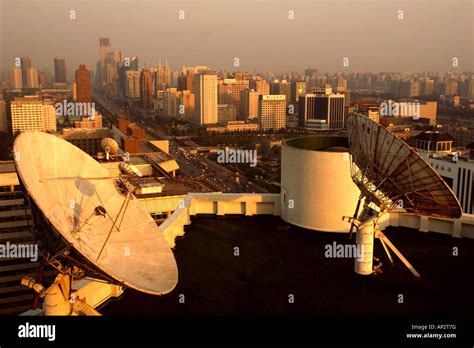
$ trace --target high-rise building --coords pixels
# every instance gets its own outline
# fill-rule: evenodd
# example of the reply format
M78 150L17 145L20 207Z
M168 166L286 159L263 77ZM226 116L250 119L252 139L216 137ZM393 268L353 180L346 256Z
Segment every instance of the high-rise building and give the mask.
M155 73L155 90L164 90L170 86L171 84L171 72L170 67L167 62L164 66L162 65L160 61Z
M420 82L416 80L410 80L409 89L409 97L416 97L420 96Z
M289 103L291 102L291 87L290 83L286 80L274 80L270 85L270 94L273 95L285 95L286 97L286 102Z
M241 98L240 103L241 107L240 114L241 118L254 118L258 117L258 108L259 92L254 90L246 89L241 92Z
M76 80L77 102L92 102L91 93L92 89L90 72L86 68L84 64L80 64L78 69L76 71Z
M305 95L307 91L307 85L305 81L295 81L291 83L291 103L297 105L299 98Z
M258 115L260 128L262 130L276 130L286 128L286 95L259 95L259 111Z
M167 116L191 120L194 115L194 95L187 90L183 91L178 91L177 88L167 88L163 95L163 110Z
M189 70L188 71L181 73L178 78L177 84L177 88L179 91L188 90L193 94L193 90L194 72Z
M446 82L444 94L447 96L453 96L457 94L457 82L454 80L448 80Z
M8 131L8 124L6 110L6 105L5 100L1 99L0 100L0 132L4 132L7 133Z
M249 88L254 90L258 92L262 95L266 95L270 94L270 86L268 82L264 80L261 76L255 75L251 77L253 78L249 81Z
M140 73L139 71L131 70L127 70L129 71L125 71L125 76L126 80L125 87L125 97L137 100L140 98Z
M420 81L420 95L423 96L429 96L433 94L434 90L434 80L425 78Z
M218 104L218 123L228 124L227 123L227 122L231 122L236 120L236 114L237 114L235 106L230 104Z
M178 109L180 104L180 92L175 88L167 88L163 95L163 110L166 115L172 117L178 117L176 116L180 114Z
M153 77L151 73L148 69L144 69L141 73L140 78L140 88L141 106L146 109L152 109L153 107L152 97L153 93Z
M24 97L16 98L11 102L11 114L12 130L13 134L24 131L30 131L34 130L43 131L56 131L56 111L53 102L48 100L42 100L36 96L28 96Z
M241 118L240 112L241 104L240 106L241 96L241 92L249 88L249 80L223 79L218 81L218 104L227 105L225 104L233 105L237 113L237 118Z
M36 68L30 67L27 71L27 87L30 88L37 88L39 87L38 78L38 72Z
M171 72L170 67L167 61L166 62L164 68L163 66L163 71L164 81L163 81L166 86L170 86L171 84Z
M38 79L39 87L42 88L46 88L47 86L47 79L45 71L44 70L42 71L38 71Z
M472 78L469 80L468 91L468 98L470 99L474 99L474 78Z
M217 123L218 119L217 107L218 103L217 88L217 74L202 72L194 75L193 89L195 97L195 121L200 124L212 124Z
M131 68L128 70L137 70L137 72L139 68L138 65L138 57L134 56L130 58L129 64L129 68Z
M27 86L27 70L32 67L31 58L27 57L22 57L20 58L22 81L22 85L23 87Z
M306 68L304 72L305 78L312 78L316 76L319 72L317 69L311 68L308 68L307 70Z
M335 90L339 90L343 91L347 90L347 79L346 79L342 77L338 77L336 81Z
M194 94L187 90L183 90L185 91L180 91L180 108L184 108L184 114L184 118L190 120L194 117L194 105L195 101L194 98ZM183 115L181 109L178 111L178 115L183 118Z
M22 69L19 67L14 67L12 70L12 89L17 90L21 89L23 86L22 73Z
M106 79L106 69L105 62L107 55L110 51L110 42L109 38L99 38L100 50L100 70L97 71L100 83L102 85L105 83Z
M71 91L72 95L72 99L73 101L77 101L77 85L75 81L72 85Z
M342 129L345 125L344 109L345 103L345 98L344 94L333 94L330 88L316 88L313 94L307 94L300 99L298 106L298 126L313 129Z
M118 68L122 61L122 51L109 51L106 55L104 66L104 70L103 83L109 90L113 88L114 81L118 78Z
M55 82L58 83L65 83L67 82L66 73L66 68L65 59L62 57L55 57L54 60L55 78Z

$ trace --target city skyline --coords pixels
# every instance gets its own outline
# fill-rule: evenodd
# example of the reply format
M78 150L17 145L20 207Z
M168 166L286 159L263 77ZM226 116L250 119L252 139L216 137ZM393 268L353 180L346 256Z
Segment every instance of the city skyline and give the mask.
M261 72L301 71L307 68L315 68L325 72L418 72L425 71L456 72L473 71L472 36L468 18L472 9L471 2L462 0L450 2L436 1L436 10L429 1L410 3L397 1L379 4L370 1L356 4L340 1L329 3L325 1L312 2L302 1L291 2L239 1L232 4L211 1L195 4L185 1L143 1L114 3L113 16L107 15L111 2L71 1L59 2L55 1L39 2L28 0L13 1L4 0L0 9L3 20L3 43L1 69L11 69L15 57L27 56L31 58L33 67L54 71L54 57L61 56L65 58L69 77L81 63L94 65L99 60L98 39L102 37L110 38L111 49L122 51L124 57L138 56L140 67L158 65L159 60L167 60L173 71L183 66L206 65L215 70ZM42 17L40 23L34 27L35 35L28 31L12 30L14 23L31 22L38 16ZM458 59L458 66L452 66L453 57ZM317 23L313 27L307 23Z

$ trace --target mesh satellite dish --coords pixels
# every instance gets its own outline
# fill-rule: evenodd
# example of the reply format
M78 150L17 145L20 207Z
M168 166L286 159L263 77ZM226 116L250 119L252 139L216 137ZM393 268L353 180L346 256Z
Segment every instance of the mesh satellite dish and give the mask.
M351 234L354 226L358 228L357 239L357 244L364 247L364 256L361 261L356 260L355 272L362 274L373 274L373 242L374 236L379 238L392 263L394 263L387 246L394 251L403 262L415 275L419 277L417 272L377 227L377 220L379 216L396 208L413 214L455 219L461 217L462 209L455 195L444 181L418 153L402 140L385 128L364 115L358 114L352 114L347 117L348 139L352 163L351 168L351 173L354 183L359 187L361 194L354 216L350 220L352 221ZM358 217L361 199L365 199L364 208ZM373 208L378 207L378 211Z
M78 148L64 140L49 134L40 132L24 132L17 137L14 144L15 164L21 183L34 211L44 220L48 234L57 236L65 242L68 250L72 249L82 263L80 267L84 269L92 268L114 282L147 293L157 295L169 293L177 284L178 274L176 262L173 254L162 233L146 209L132 194L133 189L128 182L110 176L109 172L90 156Z

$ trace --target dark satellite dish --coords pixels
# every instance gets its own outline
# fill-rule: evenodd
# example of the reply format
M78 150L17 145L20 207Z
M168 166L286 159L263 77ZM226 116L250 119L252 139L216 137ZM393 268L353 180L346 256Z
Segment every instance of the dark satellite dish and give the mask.
M351 234L354 226L357 228L357 244L364 249L364 255L360 260L356 260L355 271L360 274L373 274L373 243L374 237L379 238L391 262L394 263L388 248L393 251L412 272L415 276L419 277L418 273L413 267L379 229L377 223L380 216L396 208L419 215L448 218L459 218L462 214L461 205L452 191L444 181L418 153L402 140L385 128L364 115L358 114L350 114L347 119L348 139L352 164L351 173L354 183L359 187L361 194L354 216L348 219L352 222ZM359 215L360 200L364 200L364 208Z
M353 163L353 180L365 195L370 197L372 201L385 209L390 210L395 206L401 207L408 212L423 215L450 218L459 218L462 214L462 209L458 200L450 188L445 182L418 153L402 140L382 126L363 115L354 114L349 116L347 121L349 145Z

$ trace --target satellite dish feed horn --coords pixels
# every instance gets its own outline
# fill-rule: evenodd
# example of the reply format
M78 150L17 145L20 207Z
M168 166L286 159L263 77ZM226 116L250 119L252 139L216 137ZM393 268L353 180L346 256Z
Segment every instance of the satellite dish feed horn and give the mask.
M351 233L354 225L357 229L356 244L362 251L362 257L355 259L355 272L364 275L372 274L374 270L373 265L373 242L375 237L379 239L389 259L393 264L393 259L389 250L390 248L404 264L417 278L421 276L402 254L380 230L377 223L380 216L397 208L407 213L453 219L461 218L462 212L461 206L451 189L423 158L407 144L385 128L364 115L355 113L347 116L348 139L351 162L351 174L353 182L357 185L361 192L361 197L365 197L364 207L361 213L356 217L346 217L351 224ZM360 199L356 211L356 216L359 209Z

